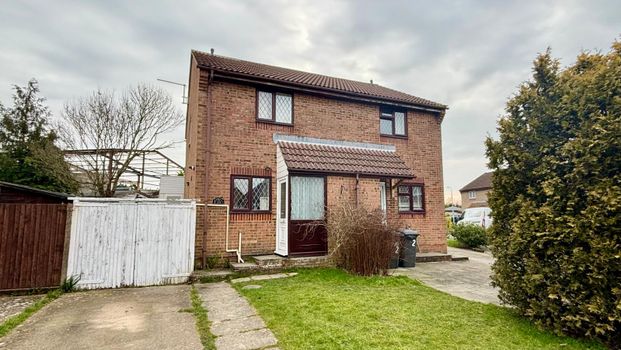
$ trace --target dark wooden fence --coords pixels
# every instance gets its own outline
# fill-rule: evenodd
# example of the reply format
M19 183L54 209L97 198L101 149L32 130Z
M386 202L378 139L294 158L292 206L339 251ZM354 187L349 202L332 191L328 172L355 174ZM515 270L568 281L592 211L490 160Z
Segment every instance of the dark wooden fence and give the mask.
M67 204L0 204L0 290L10 290L54 287L60 284L68 208Z

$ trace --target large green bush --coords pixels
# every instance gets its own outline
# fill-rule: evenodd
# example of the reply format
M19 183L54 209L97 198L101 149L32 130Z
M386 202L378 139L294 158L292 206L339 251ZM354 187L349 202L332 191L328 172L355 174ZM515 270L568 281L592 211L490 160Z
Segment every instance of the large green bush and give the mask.
M451 235L460 242L469 247L474 248L482 246L487 244L487 237L485 228L479 225L473 224L457 224L452 227L450 231Z
M523 84L515 96L508 101L505 115L499 122L499 140L486 140L489 165L494 170L493 187L489 202L494 214L494 221L489 236L496 262L493 267L493 281L501 289L500 298L540 325L562 333L598 338L613 348L621 348L621 42L614 42L610 54L582 53L572 66L560 70L558 61L552 58L549 50L535 59L532 80Z

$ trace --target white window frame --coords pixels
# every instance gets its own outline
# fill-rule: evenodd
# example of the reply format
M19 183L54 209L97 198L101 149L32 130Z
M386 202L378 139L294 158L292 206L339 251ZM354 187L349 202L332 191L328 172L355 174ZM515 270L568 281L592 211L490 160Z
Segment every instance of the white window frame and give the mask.
M468 194L468 198L471 199L476 199L476 191L469 191Z

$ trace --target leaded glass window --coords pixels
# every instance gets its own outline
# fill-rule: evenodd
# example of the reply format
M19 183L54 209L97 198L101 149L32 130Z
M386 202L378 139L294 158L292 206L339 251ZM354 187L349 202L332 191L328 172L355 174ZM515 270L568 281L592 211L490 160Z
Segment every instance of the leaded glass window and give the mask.
M233 180L233 193L232 195L233 209L247 209L248 205L249 183L249 179L243 178L237 178Z
M380 119L380 133L383 134L389 135L392 134L393 125L393 121L390 119L382 119L384 118Z
M265 178L253 178L252 185L253 183L252 194L252 210L266 211L269 210L269 179Z
M263 121L269 121L282 124L292 124L293 120L293 95L279 92L261 91L257 90L257 119Z
M291 95L280 94L276 94L275 99L275 121L281 123L286 123L290 124L292 121L292 99Z
M394 120L395 130L394 128L395 135L405 135L405 114L402 112L395 112L394 115Z
M271 187L271 178L260 177L233 176L231 184L231 193L232 211L263 212L271 211L271 203L270 199Z
M272 105L273 99L272 93L260 91L258 93L258 119L271 120L272 118L273 109Z

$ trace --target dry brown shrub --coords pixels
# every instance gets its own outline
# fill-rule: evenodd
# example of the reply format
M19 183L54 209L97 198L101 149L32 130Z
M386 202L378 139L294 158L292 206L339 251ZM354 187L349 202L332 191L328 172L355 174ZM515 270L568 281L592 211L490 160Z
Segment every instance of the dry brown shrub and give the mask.
M350 203L342 203L328 210L327 221L328 238L331 258L336 265L352 273L365 276L386 274L392 257L395 253L399 240L395 233L400 227L399 222L389 218L385 218L383 213L380 209L370 210L361 205L357 207Z

